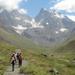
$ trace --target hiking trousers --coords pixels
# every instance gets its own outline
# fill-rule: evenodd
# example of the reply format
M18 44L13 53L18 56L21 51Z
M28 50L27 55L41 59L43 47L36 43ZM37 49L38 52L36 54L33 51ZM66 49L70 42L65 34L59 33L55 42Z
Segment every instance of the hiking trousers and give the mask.
M12 63L12 71L14 71L15 65L15 61L12 61L11 65Z

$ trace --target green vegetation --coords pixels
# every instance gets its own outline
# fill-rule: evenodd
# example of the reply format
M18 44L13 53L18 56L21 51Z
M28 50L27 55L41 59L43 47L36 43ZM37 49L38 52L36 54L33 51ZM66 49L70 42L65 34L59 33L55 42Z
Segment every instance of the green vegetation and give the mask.
M24 59L28 61L28 62L27 66L23 67L25 66L21 67L20 72L21 73L27 74L30 75L53 75L54 72L55 74L56 75L75 75L75 55L74 51L70 53L71 52L66 52L65 54L65 49L63 53L60 52L59 54L58 51L54 53L50 53L46 54L46 53L41 51L37 53L38 52L34 52L34 50L32 51L33 50L24 49L23 51L23 55ZM1 43L0 41L0 75L4 75L3 74L9 64L9 55L17 48L9 44L2 41Z
M20 72L21 73L27 74L30 75L53 75L54 72L55 74L56 75L75 75L75 53L70 54L72 53L64 54L58 54L50 55L46 57L40 54L28 53L30 54L24 54L26 55L25 58L25 59L29 61L28 65L24 67L25 66L21 67Z
M24 59L28 61L28 62L27 66L25 66L21 67L20 72L21 73L23 73L29 75L54 75L52 74L59 75L75 75L75 54L74 50L72 51L69 50L69 51L64 50L65 48L70 47L69 44L73 44L74 43L70 43L64 46L63 47L64 47L63 52L61 51L62 47L58 49L56 52L52 53L46 53L44 52L48 52L41 49L38 51L33 51L35 50L35 46L32 51L32 49L29 49L31 50L25 49L23 51L23 55ZM0 42L0 75L4 75L3 74L5 71L8 65L10 65L9 61L10 57L9 59L11 53L16 49L16 47L5 42L1 41ZM36 50L38 50L37 47ZM60 51L58 50L60 49Z
M56 50L56 52L61 53L66 53L64 52L68 53L72 53L75 52L75 40L73 40L64 45L60 47Z
M24 67L25 66L21 67L20 72L21 73L27 74L30 75L75 75L75 41L74 40L72 41L67 44L66 44L63 46L53 51L56 51L52 53L51 52L47 53L49 52L45 53L47 51L42 52L42 51L38 54L39 53L30 52L28 51L24 52L25 60L28 60L29 61L28 65Z
M19 35L18 34L13 32L9 32L5 30L2 28L0 28L0 38L3 38L1 39L11 44L15 45L20 48L33 49L35 45L35 49L37 47L38 48L33 42L25 37L23 37Z
M3 74L9 64L10 60L9 62L11 51L12 53L15 49L15 47L9 44L2 41L0 41L0 75L4 75Z

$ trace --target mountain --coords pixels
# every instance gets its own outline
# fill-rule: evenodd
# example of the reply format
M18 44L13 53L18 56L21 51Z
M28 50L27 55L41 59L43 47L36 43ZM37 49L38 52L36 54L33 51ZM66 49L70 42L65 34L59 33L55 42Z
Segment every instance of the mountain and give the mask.
M37 51L41 49L39 46L35 45L33 41L28 38L24 36L24 37L21 35L22 31L27 30L23 27L27 27L28 25L28 27L32 27L33 26L29 25L31 23L27 23L31 21L29 20L32 20L31 17L28 16L24 14L19 13L19 11L17 10L15 10L11 12L9 12L5 10L4 10L0 12L0 44L1 42L1 41L15 46L18 48L22 48L23 50L23 48L27 50L34 50L32 51L36 50L37 50ZM28 22L24 22L27 21L28 20ZM16 18L14 17L17 16ZM17 27L20 26L19 28ZM26 24L27 26L25 26Z
M41 9L37 16L34 18L31 17L26 14L22 13L18 10L14 10L10 12L6 11L7 10L0 11L0 27L1 27L0 29L3 35L1 35L0 37L4 38L5 40L5 36L4 35L6 35L8 39L7 41L11 40L15 40L16 41L15 43L18 43L20 45L19 39L23 45L26 44L25 41L31 41L35 44L40 46L49 47L55 47L60 45L61 44L70 37L71 34L74 34L75 30L75 22L71 20L66 16L63 15L59 13L54 10L49 10ZM19 38L17 40L17 37L21 37ZM16 38L11 38L14 37ZM9 36L13 36L11 37ZM14 44L14 42L12 43Z
M37 22L35 24L41 28L37 28L37 27L32 29L28 29L28 30L23 32L23 36L24 35L30 36L28 37L31 38L34 42L38 44L43 44L41 45L52 47L53 45L53 47L57 45L57 42L59 46L62 42L63 42L70 37L72 31L74 30L75 26L75 22L74 22L68 18L68 17L63 15L59 13L54 10L49 10L41 9L39 13L35 18L35 22Z

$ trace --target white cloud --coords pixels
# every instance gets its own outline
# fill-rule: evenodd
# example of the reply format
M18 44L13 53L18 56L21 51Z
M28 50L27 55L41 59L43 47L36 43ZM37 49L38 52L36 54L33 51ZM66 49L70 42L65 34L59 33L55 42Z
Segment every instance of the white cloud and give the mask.
M4 9L6 9L11 11L11 10L19 8L19 3L23 1L24 0L0 0L0 7Z
M24 2L28 2L30 0L0 0L0 8L5 9L9 11L11 11L15 9L20 9L20 3L24 1ZM27 11L22 9L21 8L21 12L26 13L27 13Z
M75 12L75 0L71 1L73 0L62 0L62 1L56 4L56 6L55 4L53 8L59 10L64 10L68 12Z
M73 16L67 15L68 18L75 22L75 16Z

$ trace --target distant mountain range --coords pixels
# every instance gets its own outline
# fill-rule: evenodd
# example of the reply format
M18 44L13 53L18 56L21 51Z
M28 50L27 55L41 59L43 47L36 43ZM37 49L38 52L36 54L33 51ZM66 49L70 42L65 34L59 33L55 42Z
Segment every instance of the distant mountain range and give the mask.
M33 41L33 43L36 43L34 44L46 47L52 47L57 46L61 44L67 40L68 38L73 37L70 35L75 34L75 22L70 19L66 16L62 15L62 14L57 12L54 10L46 10L42 8L38 14L35 18L33 18L25 14L20 13L18 10L16 10L9 12L5 10L1 11L3 10L0 10L0 29L1 29L11 34L14 34L20 37L20 36L24 38L22 39L27 38L29 40ZM5 39L6 38L1 36L3 35L0 35L0 39L1 37Z

